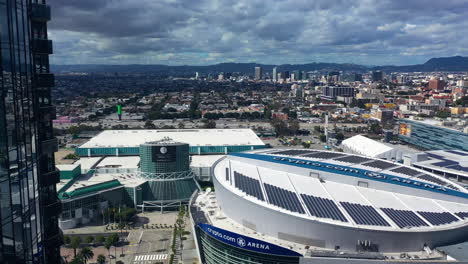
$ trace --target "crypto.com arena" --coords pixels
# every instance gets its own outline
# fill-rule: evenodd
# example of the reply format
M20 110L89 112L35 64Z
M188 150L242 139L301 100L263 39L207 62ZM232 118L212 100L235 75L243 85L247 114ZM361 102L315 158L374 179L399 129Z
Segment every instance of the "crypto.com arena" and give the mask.
M342 259L360 259L360 263L367 261L425 261L447 259L444 254L433 249L438 246L462 242L468 238L468 192L462 186L433 174L397 163L337 152L304 150L262 150L257 152L232 154L218 161L213 168L215 193L204 192L196 195L192 200L191 210L195 225L202 261L206 263L242 263L247 259L257 263L313 263L318 259L335 259L337 264Z

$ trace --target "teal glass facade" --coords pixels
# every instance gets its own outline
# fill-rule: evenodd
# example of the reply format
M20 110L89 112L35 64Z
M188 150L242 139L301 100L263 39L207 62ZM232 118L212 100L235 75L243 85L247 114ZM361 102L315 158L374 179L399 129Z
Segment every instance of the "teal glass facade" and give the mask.
M266 145L235 145L231 146L227 145L228 146L189 146L189 155L210 154L222 154L240 152L259 149L264 149ZM75 149L75 153L81 157L94 156L124 156L139 155L139 147L125 147L113 148L115 147L107 148L79 148L81 147Z
M400 120L400 131L399 138L403 141L427 150L447 150L456 149L468 151L468 134L463 132L441 127L431 125L416 121L408 120ZM402 131L402 125L407 127Z

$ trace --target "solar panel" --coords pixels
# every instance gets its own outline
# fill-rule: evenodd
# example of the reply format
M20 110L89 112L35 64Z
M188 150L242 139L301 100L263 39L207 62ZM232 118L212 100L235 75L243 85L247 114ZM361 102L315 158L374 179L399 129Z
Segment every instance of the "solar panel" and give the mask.
M454 164L454 165L447 166L446 168L453 169L451 170L456 170L468 172L468 167L463 167L458 164Z
M418 217L414 212L406 210L400 210L389 208L381 208L384 213L401 228L410 227L428 226L428 224Z
M455 186L451 184L449 184L444 187L446 187L454 190L458 190L460 189Z
M270 203L277 206L288 210L293 212L297 212L302 214L306 214L298 198L295 193L266 183L264 185Z
M269 154L276 154L292 156L299 155L307 153L314 152L310 150L285 150L283 151L273 152Z
M430 175L424 174L422 175L417 177L417 179L422 179L430 182L435 183L439 185L443 185L447 184L446 182L440 179Z
M468 212L460 212L456 213L457 216L463 219L468 219Z
M315 158L324 159L329 159L339 157L341 157L345 155L343 154L331 152L317 152L312 154L302 155L305 157Z
M391 170L391 171L403 174L410 176L415 176L419 174L421 174L422 173L418 171L407 167L402 166Z
M375 160L370 162L362 164L363 165L370 167L372 167L382 169L387 169L393 167L397 166L396 165L392 163L378 160Z
M352 218L356 224L364 225L383 226L391 226L372 206L356 204L347 202L340 202L348 213Z
M458 221L456 217L451 214L447 212L428 212L418 211L418 213L433 225L440 225L447 224Z
M440 159L442 160L445 158L442 156L430 153L427 153L428 156L436 159Z
M446 152L458 155L464 156L468 156L468 153L464 152L457 151L453 150L447 150Z
M344 222L348 222L345 217L339 209L337 205L333 201L333 200L304 194L300 194L303 200L311 215L321 218L328 218Z
M441 167L445 167L455 165L459 164L458 163L454 161L449 160L445 160L443 161L437 162L430 164L432 165Z
M372 160L373 159L370 159L358 156L350 156L352 155L344 157L338 158L333 159L335 160L345 162L357 164Z
M234 174L235 183L235 187L246 193L247 195L255 197L260 200L264 202L264 198L259 181L256 179L251 178L244 175L235 171Z

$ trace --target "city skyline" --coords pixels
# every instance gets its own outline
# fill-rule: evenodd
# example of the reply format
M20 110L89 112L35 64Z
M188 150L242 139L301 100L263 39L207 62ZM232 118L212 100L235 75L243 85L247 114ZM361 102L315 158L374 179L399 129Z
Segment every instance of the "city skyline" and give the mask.
M196 5L188 1L141 1L137 2L119 1L118 5L105 1L53 1L55 20L50 23L50 38L54 40L57 52L52 60L52 64L134 64L205 65L223 62L254 62L270 64L323 62L352 63L368 65L397 65L422 63L430 58L467 54L466 37L460 33L468 25L463 15L468 6L464 1L435 2L431 1L366 1L354 2L342 1L288 2L238 1L234 4L228 1L203 1Z

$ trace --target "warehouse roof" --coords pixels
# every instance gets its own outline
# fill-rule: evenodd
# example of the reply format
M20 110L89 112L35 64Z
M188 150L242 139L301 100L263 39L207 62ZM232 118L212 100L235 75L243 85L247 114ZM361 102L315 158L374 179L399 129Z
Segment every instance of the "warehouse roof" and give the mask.
M102 132L79 148L101 148L124 147L137 147L143 143L161 140L164 138L169 138L175 141L188 143L192 146L221 146L244 145L265 145L251 129L171 129L167 130L107 130Z

